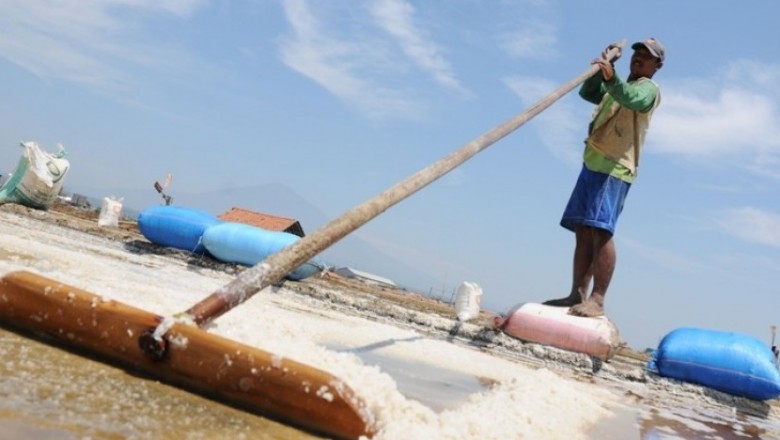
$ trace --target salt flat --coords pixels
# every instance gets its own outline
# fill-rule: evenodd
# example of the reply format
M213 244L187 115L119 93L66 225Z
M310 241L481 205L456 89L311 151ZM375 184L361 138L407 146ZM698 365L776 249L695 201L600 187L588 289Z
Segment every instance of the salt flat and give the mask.
M780 438L780 405L776 402L751 402L695 386L646 375L641 363L617 358L604 365L586 357L532 344L487 331L479 322L461 324L444 314L404 306L403 301L390 302L320 278L268 287L210 324L205 330L322 369L346 381L366 403L379 429L376 439L504 439L509 438L558 439L625 438L625 434L641 438L692 438L699 434L723 437ZM0 207L0 275L16 270L27 270L165 316L185 310L234 278L236 269L206 262L206 257L164 252L144 244L142 237L119 231L104 231L84 220L68 220L58 214L4 206ZM58 431L96 438L142 438L151 432L127 427L134 415L111 416L110 412L101 424L85 416L83 422L58 424ZM252 417L230 413L245 426L238 434L227 426L215 431L200 423L182 424L175 435L184 438L198 438L254 436ZM58 413L57 402L45 405L34 395L20 399L0 399L0 418L28 425L39 422L21 420L14 408L44 408L40 414ZM23 394L11 368L7 368L0 382L0 393L6 396ZM19 357L18 339L13 350L0 343L0 357L8 365L10 354ZM280 438L306 438L309 434L293 430L280 434ZM122 397L143 401L148 395ZM161 427L150 434L166 437ZM25 381L36 380L26 373ZM138 418L149 417L139 411Z

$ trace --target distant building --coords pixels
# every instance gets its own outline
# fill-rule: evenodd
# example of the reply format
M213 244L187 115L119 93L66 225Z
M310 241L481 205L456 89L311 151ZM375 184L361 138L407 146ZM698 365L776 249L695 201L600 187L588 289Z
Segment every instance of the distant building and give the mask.
M346 278L357 279L365 282L382 286L397 288L397 284L393 281L387 278L361 271L348 267L343 267L338 269L334 270L335 273Z
M249 210L237 207L233 207L228 211L218 216L220 220L247 224L261 228L263 229L273 231L287 232L301 237L305 236L302 226L297 220Z

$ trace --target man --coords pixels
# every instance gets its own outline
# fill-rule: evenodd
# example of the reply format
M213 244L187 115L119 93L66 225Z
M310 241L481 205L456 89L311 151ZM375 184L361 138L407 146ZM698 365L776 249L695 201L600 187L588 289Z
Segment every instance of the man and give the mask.
M596 74L584 82L580 90L580 97L599 106L594 111L585 145L583 167L561 220L561 226L574 232L576 241L574 253L572 288L568 297L546 301L547 305L569 307L572 315L594 317L604 315L604 300L616 265L616 250L612 237L627 194L636 177L641 148L653 112L660 103L660 91L651 78L662 67L665 57L665 48L657 39L650 38L632 45L634 52L631 58L630 71L627 81L622 80L614 70L613 62L620 58L620 52L612 62L606 59L606 52L592 62L601 68ZM592 280L593 285L589 296L588 289Z

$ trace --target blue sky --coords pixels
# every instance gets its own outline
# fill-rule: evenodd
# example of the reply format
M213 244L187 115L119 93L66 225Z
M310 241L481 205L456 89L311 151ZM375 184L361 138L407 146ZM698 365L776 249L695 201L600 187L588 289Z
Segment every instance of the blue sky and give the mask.
M780 108L780 57L775 20L780 14L777 2L711 2L706 6L676 1L620 2L425 0L308 1L304 0L216 1L202 0L5 0L0 5L0 173L12 172L21 152L19 141L35 141L51 152L62 142L72 166L65 188L95 196L120 195L126 205L142 209L160 202L150 183L173 173L172 193L249 187L272 183L286 185L333 218L386 189L512 117L584 71L609 42L656 37L666 45L668 59L656 78L664 98L650 128L638 180L632 189L616 236L619 263L607 298L607 312L632 347L654 347L667 332L684 325L747 333L768 341L770 325L780 323ZM483 287L483 305L501 312L518 303L560 296L569 292L573 236L557 224L579 169L582 144L592 107L572 92L519 130L353 233L383 252L425 271L445 293L466 280ZM629 49L617 64L618 74L627 76ZM308 232L322 225L303 225Z

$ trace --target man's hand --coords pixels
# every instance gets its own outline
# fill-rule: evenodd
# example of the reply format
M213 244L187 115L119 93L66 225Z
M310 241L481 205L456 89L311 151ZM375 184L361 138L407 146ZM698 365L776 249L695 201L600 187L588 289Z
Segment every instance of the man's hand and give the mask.
M605 81L610 81L614 76L614 62L620 58L622 54L622 50L620 46L614 44L610 44L602 53L600 58L597 58L592 61L592 64L598 64L601 70L602 76ZM612 60L608 60L609 52L614 49L617 49L617 52Z
M596 64L600 67L603 78L605 82L611 81L614 76L614 67L609 61L602 57L603 58L597 58L593 60L592 64Z
M619 60L622 54L622 49L618 46L614 44L610 44L601 54L602 58L607 59L608 59L608 55L609 51L613 49L617 49L617 53L613 59L610 61L613 63L618 60Z

